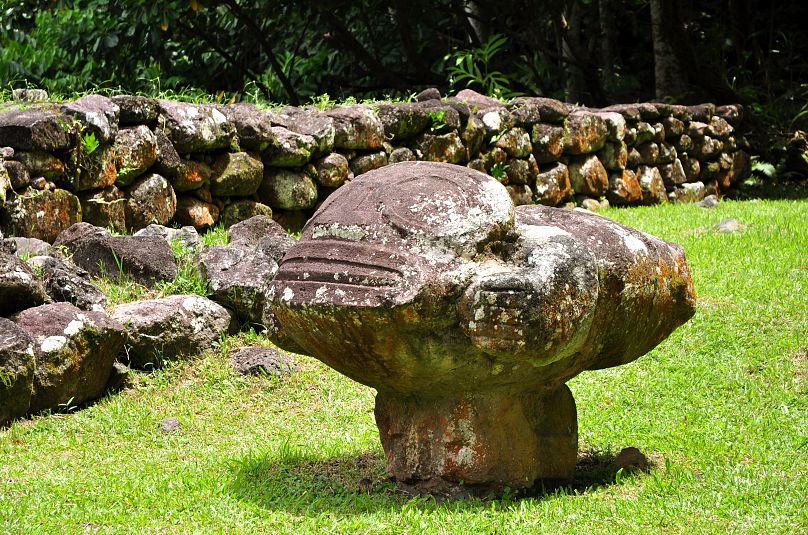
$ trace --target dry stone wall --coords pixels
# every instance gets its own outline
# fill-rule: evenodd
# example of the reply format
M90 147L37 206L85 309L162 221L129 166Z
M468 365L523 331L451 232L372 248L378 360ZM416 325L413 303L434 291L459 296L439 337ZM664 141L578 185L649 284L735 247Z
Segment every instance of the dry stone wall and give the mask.
M26 102L24 91L18 101L0 104L0 227L8 234L52 240L77 220L117 230L137 230L152 223L190 225L200 229L222 222L226 226L259 214L270 215L288 226L300 225L331 192L364 172L400 161L425 160L455 163L486 172L504 183L516 205L537 203L554 206L572 203L595 209L607 202L624 205L700 200L705 194L726 191L751 172L744 138L735 132L743 114L741 106L684 106L655 103L617 105L602 109L584 108L541 97L521 97L506 103L466 90L443 100L435 90L426 90L415 102L341 105L324 110L313 107L262 109L250 104L217 105L185 103L125 95L109 98L93 94L68 103Z

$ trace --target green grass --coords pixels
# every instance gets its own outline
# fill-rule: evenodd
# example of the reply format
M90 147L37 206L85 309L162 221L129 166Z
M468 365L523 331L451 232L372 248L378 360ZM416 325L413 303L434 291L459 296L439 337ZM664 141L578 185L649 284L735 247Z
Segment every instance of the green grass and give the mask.
M0 433L0 533L175 532L277 533L799 533L808 531L808 385L808 201L725 202L710 211L689 204L607 211L610 217L684 245L700 299L697 315L653 352L626 366L583 374L569 383L578 404L581 450L604 462L623 447L636 446L655 462L649 473L615 474L608 470L582 471L577 478L586 484L531 498L443 502L400 495L384 477L384 461L372 417L373 393L310 358L297 357L299 371L288 378L239 377L230 369L226 355L241 343L261 341L255 332L231 338L201 359L138 376L138 386L71 414L45 415L17 422ZM735 234L717 234L711 226L730 216L750 226ZM162 435L159 421L176 416L182 425L179 434ZM360 479L372 481L370 495L357 490Z

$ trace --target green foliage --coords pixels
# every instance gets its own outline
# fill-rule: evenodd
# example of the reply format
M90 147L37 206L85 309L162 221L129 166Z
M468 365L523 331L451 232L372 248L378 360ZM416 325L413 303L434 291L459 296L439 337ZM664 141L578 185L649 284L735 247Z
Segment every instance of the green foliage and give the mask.
M433 111L429 112L429 118L431 122L430 129L433 132L437 132L445 128L446 126L444 122L445 116L445 111L441 110L439 111Z
M450 84L454 87L461 84L466 87L475 85L482 89L488 95L504 99L512 98L521 94L510 90L510 78L498 70L493 69L494 58L505 50L509 39L501 34L493 34L479 47L467 50L459 50L446 57L449 61L448 71Z
M82 147L86 155L90 155L100 146L100 142L96 138L95 133L86 133L82 136L81 141Z
M509 166L501 162L495 164L490 168L489 174L494 178L500 182L503 182L507 175L506 173Z

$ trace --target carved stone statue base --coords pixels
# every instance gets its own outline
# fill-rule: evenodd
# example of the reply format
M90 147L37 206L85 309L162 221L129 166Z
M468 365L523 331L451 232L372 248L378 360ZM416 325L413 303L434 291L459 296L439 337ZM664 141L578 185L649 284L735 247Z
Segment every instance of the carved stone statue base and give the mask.
M471 495L502 491L506 487L514 489L530 489L539 480L568 480L573 476L577 455L577 421L575 403L569 388L564 384L551 392L531 393L517 393L504 391L469 393L456 397L430 399L407 397L381 392L376 397L375 415L387 461L387 471L402 487L415 492L454 494L466 488Z

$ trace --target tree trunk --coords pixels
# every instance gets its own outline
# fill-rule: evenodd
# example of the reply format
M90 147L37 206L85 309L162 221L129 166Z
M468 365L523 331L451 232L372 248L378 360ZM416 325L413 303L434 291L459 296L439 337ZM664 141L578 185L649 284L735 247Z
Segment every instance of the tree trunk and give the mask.
M660 100L667 98L678 99L687 93L687 82L684 72L677 56L671 33L677 31L675 27L679 22L673 14L673 3L677 0L650 0L650 6L654 60L655 86L655 97Z

